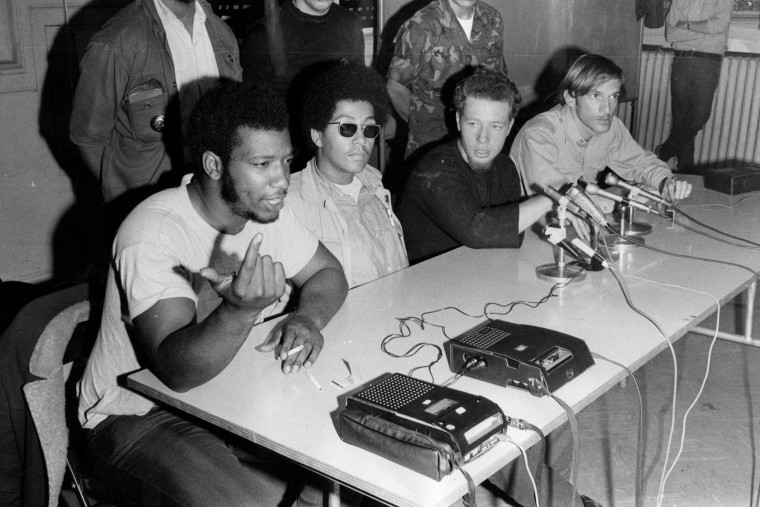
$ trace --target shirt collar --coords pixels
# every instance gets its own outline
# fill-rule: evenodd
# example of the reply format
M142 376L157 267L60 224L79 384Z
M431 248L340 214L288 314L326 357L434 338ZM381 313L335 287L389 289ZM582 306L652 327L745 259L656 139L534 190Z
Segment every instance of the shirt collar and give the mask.
M321 200L326 196L333 200L337 199L343 194L317 170L316 156L308 162L307 166L301 173L301 182L300 191L301 195L304 200L317 201ZM376 192L376 187L368 178L365 169L354 176L362 183L363 190L374 193ZM318 191L321 187L322 192Z
M157 12L162 23L165 27L168 23L175 22L180 22L176 15L164 4L162 0L154 0ZM196 0L195 5L194 24L196 20L204 24L206 20L206 14L200 3Z
M576 123L569 105L565 104L561 106L560 117L560 121L565 125L562 130L565 134L568 141L579 146L588 146L588 141L584 140L580 134Z
M455 14L448 0L438 0L439 9L440 8L444 15L442 22L445 26L450 28L453 22L457 19ZM474 7L474 11L472 20L474 26L475 19L480 17L481 13L481 3L479 0Z

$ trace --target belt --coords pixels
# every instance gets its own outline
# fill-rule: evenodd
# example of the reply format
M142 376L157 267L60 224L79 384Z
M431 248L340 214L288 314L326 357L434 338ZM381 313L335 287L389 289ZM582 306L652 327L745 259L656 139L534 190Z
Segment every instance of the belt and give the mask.
M700 57L712 59L717 60L722 60L723 55L715 53L704 52L692 50L674 50L674 55L677 57L684 57L688 58L693 57Z

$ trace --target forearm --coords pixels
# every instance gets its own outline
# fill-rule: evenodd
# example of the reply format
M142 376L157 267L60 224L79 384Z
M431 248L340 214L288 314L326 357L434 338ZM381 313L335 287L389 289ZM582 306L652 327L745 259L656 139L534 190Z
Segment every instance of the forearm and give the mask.
M309 318L319 330L323 329L341 307L347 296L348 286L342 269L339 264L337 267L327 267L320 270L307 280L300 288L300 295L298 308L295 313Z
M408 122L409 113L412 100L412 95L411 90L392 79L387 80L387 90L392 104L397 113L403 120Z
M99 145L90 145L86 146L80 145L78 147L80 155L84 164L88 171L94 178L96 182L100 183L100 178L102 158L104 150L104 147Z
M259 313L253 310L236 308L223 301L203 322L188 326L171 333L162 341L153 357L151 369L167 386L176 391L183 392L203 384L218 375L234 357L251 332Z
M522 232L532 225L549 212L553 207L553 203L551 199L543 195L538 195L519 204L519 217L518 226L519 232Z

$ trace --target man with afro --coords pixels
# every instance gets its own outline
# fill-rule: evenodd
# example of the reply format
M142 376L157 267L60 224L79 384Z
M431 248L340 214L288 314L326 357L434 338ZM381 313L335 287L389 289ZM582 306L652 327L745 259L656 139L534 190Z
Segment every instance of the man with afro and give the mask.
M349 64L333 66L319 74L307 86L303 101L302 125L316 148L316 154L302 171L293 175L286 202L303 224L316 235L342 264L350 287L365 283L408 266L408 262L401 225L392 210L390 192L382 186L380 171L367 164L376 139L391 107L382 78L371 68Z

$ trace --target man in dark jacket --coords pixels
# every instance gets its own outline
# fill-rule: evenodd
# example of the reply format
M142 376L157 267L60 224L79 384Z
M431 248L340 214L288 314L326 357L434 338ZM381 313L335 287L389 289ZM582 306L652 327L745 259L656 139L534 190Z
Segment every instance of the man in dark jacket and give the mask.
M459 137L432 150L418 163L407 182L398 213L404 229L410 263L418 262L461 245L473 248L520 248L525 230L552 209L552 201L542 194L521 202L521 188L519 175L510 159L502 150L519 108L521 97L514 84L502 72L482 69L458 85L454 96Z
M111 18L91 39L81 63L81 75L76 89L70 126L71 139L78 146L87 168L101 184L111 228L115 229L132 207L157 190L178 185L187 163L182 141L182 126L198 98L221 79L240 80L242 75L237 42L230 28L212 12L211 7L202 0L136 0Z

